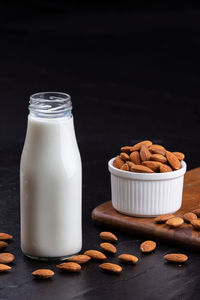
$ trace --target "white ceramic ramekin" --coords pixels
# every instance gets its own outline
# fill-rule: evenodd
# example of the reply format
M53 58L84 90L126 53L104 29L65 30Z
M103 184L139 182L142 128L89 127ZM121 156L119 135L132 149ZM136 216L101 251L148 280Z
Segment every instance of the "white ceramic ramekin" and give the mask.
M174 213L181 207L184 176L186 169L186 164L183 160L181 163L181 169L172 172L162 173L140 173L125 171L118 169L113 166L113 162L115 157L108 162L108 167L111 174L111 181L112 203L113 207L118 211L124 214L133 216L144 217L154 217L163 214Z

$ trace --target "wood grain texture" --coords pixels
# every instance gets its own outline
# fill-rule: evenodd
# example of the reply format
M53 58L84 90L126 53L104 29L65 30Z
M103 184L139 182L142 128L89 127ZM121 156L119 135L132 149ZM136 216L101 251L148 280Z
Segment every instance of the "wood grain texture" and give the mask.
M116 211L112 206L111 200L102 204L95 208L92 212L92 218L95 223L100 225L104 225L111 228L139 236L147 237L152 239L166 241L181 246L187 247L187 248L199 250L200 248L200 232L194 229L191 224L184 223L180 228L174 229L170 229L167 225L163 224L155 224L154 218L144 218L132 217L121 214ZM200 168L196 168L187 172L184 180L183 201L182 206L179 211L174 215L178 216L183 216L185 212L190 212L197 208L200 208Z

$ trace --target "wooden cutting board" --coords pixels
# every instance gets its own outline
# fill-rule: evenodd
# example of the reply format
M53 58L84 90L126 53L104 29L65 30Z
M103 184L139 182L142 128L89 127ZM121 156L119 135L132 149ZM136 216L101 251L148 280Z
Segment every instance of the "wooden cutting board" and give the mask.
M93 221L97 224L106 226L106 228L110 228L132 234L138 237L141 236L151 239L166 241L174 244L192 249L200 250L200 231L195 230L190 224L184 223L180 228L174 229L170 229L167 225L163 224L154 224L154 218L145 218L133 217L127 216L117 212L112 206L111 200L102 204L95 208L92 212L92 217ZM200 167L189 171L185 174L183 196L183 202L181 207L179 211L175 215L179 216L183 216L184 213L189 212L197 208L200 208Z

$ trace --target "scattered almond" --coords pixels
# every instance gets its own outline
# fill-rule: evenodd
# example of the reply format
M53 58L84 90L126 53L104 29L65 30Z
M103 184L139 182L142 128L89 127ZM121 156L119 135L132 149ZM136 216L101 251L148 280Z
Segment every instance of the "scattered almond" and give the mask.
M107 272L116 273L120 273L122 271L122 267L116 264L110 263L102 263L104 264L100 264L99 267L100 269Z
M160 223L164 223L170 219L176 216L172 215L174 214L165 214L161 215L155 218L154 221L154 222L159 224Z
M8 243L4 242L5 241L0 241L0 250L2 250L8 247Z
M39 269L34 271L33 270L32 275L37 278L46 279L51 277L54 276L54 272L52 270L48 269Z
M113 164L114 167L119 169L123 166L124 162L120 157L121 156L117 156L114 161Z
M200 208L193 210L193 213L197 215L197 217L200 217Z
M108 252L113 254L117 252L117 250L115 246L110 243L106 242L105 243L101 243L100 246L105 252Z
M106 232L101 232L100 234L100 238L104 241L114 242L118 240L118 238L113 233L109 232L104 231Z
M141 242L140 249L141 251L145 253L152 252L154 249L155 251L156 245L156 243L154 241L148 240L146 241L142 243Z
M125 163L120 169L125 171L129 171L129 167L127 163Z
M160 154L152 154L150 158L150 160L160 162L161 163L165 163L167 161L166 157Z
M134 264L137 263L138 259L136 256L128 254L122 254L117 257L123 262L126 263L130 263Z
M130 160L135 164L141 164L140 155L138 151L133 151L130 155Z
M181 263L186 262L188 260L188 256L184 254L174 253L170 253L172 254L168 254L164 256L164 260L165 259L170 262L174 262Z
M95 250L88 250L84 252L84 254L89 256L93 259L98 260L102 260L106 259L106 257L102 252Z
M167 159L169 163L174 170L177 170L181 168L181 165L179 159L171 152L167 151L166 154Z
M152 145L152 142L147 140L140 142L136 144L131 148L131 152L134 151L139 151L140 150L142 145L146 145L144 146L148 147Z
M79 272L81 269L81 265L75 262L65 262L63 263L62 263L58 265L56 265L57 268L63 271L68 272Z
M0 272L4 272L9 270L12 269L11 267L5 264L0 264Z
M67 260L69 262L75 262L79 264L87 263L90 259L91 261L91 257L87 255L81 254L82 255L77 255L72 257Z
M140 151L140 155L141 161L146 161L150 160L151 154L151 153L145 145L142 145Z
M5 252L6 253L0 253L0 263L7 264L12 262L13 260L14 262L15 256L13 254Z
M178 159L178 160L182 161L180 160L184 160L185 156L183 153L179 152L172 152Z
M161 164L160 167L160 172L163 173L168 172L172 172L173 171L171 167L165 164Z
M176 228L181 226L184 222L184 220L180 217L174 217L172 218L171 218L167 221L166 222L167 225L173 228Z
M153 172L159 171L161 163L156 161L143 161L142 164L143 165L149 168L153 171L155 171Z
M0 240L8 240L13 238L13 236L9 234L5 233L0 233Z
M196 220L197 219L197 215L191 212L187 212L189 213L185 213L183 216L184 221L189 223L193 220Z
M121 151L124 152L128 153L129 154L131 152L132 146L123 146L122 148L121 146Z
M200 219L195 219L197 220L192 220L191 223L194 228L198 230L200 230Z
M120 158L124 161L125 161L129 160L129 155L127 153L123 152L120 153Z

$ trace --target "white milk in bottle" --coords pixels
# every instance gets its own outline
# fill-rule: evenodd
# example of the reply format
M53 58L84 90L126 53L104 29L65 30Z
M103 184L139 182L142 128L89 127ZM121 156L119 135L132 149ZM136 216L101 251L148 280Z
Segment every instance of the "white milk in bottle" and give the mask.
M21 159L20 172L20 190L21 212L21 248L24 254L32 258L41 259L64 259L79 252L82 247L82 224L81 220L82 184L82 169L80 156L75 136L71 102L70 96L64 93L50 92L33 94L30 99L27 133Z

